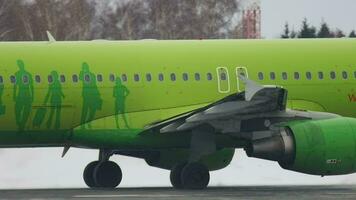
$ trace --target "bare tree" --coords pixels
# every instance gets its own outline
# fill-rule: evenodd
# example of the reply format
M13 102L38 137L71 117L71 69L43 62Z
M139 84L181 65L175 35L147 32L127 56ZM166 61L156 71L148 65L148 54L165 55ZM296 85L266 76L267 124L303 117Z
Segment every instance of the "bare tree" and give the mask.
M11 40L14 38L18 38L18 40L26 40L26 37L23 35L21 35L21 32L24 32L24 23L25 23L17 13L22 11L21 1L4 0L0 0L0 39L3 40Z
M211 0L198 0L194 1L188 0L183 0L179 1L173 0L151 0L147 1L141 0L127 1L118 6L116 10L108 12L110 17L104 16L105 21L110 23L104 23L106 27L103 31L115 32L115 39L139 39L146 38L169 39L188 39L234 37L229 33L236 28L233 24L234 17L239 11L239 1L233 0L223 0L219 1ZM103 35L108 35L104 33Z
M0 14L1 18L0 22L1 26L0 33L0 39L5 40L46 40L46 31L49 30L58 40L71 40L86 39L90 38L91 33L90 24L91 26L92 15L94 10L86 0L78 0L74 1L70 0L38 0L26 1L0 0Z
M227 34L229 30L236 28L231 26L233 18L234 20L234 14L238 13L239 5L239 1L229 0L222 0L218 1L212 0L199 0L199 5L201 8L200 17L199 15L201 25L200 25L203 29L202 33L204 38L215 38L228 37L230 36L225 34Z
M210 38L231 38L236 37L235 30L239 27L235 17L239 12L240 0L179 0L113 0L109 1L93 0L0 0L0 40L47 40L46 31L48 30L54 35L57 40L109 39L124 39L128 40L135 39L151 38L158 39L187 39Z

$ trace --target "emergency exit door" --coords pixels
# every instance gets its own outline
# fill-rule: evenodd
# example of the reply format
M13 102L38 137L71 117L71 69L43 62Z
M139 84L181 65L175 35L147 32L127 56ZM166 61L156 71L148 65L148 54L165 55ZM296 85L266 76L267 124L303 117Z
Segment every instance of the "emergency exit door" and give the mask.
M220 67L216 68L217 72L218 88L219 93L229 93L230 91L230 83L228 69L225 67Z
M243 80L241 79L248 78L248 74L247 69L246 67L237 67L236 70L237 87L238 92L241 92L245 90L245 84Z

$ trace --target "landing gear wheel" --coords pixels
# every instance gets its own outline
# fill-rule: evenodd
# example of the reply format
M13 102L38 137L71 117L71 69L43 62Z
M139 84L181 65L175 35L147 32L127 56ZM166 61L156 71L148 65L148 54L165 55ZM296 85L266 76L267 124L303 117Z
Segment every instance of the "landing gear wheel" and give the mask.
M187 189L194 189L192 190L204 189L208 186L210 178L210 176L209 171L205 165L198 163L188 163L183 169L181 175L181 180L184 188Z
M122 172L120 167L114 162L110 161L105 161L107 162L103 162L96 166L94 170L94 178L95 184L97 187L106 188L110 188L112 189L117 187L120 183L122 179Z
M89 188L93 188L97 186L96 185L95 183L93 173L94 175L94 170L99 163L99 161L96 161L89 163L84 170L83 175L83 177L84 181Z
M177 189L182 189L184 188L181 180L181 174L183 169L186 165L186 163L180 163L176 165L175 165L172 169L170 173L170 180L173 187Z

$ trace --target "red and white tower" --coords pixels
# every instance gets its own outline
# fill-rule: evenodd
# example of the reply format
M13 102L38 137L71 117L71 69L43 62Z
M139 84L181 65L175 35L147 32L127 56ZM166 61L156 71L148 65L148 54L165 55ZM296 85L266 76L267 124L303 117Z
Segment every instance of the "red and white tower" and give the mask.
M246 9L243 10L242 17L242 26L243 38L250 39L257 39L261 38L261 10L258 2L254 2L253 4L247 6Z

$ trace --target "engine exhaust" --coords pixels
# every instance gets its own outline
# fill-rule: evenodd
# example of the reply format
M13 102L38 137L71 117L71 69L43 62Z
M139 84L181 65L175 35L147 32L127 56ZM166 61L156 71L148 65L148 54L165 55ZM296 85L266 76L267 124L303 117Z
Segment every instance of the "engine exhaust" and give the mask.
M294 136L289 128L283 128L277 133L271 137L252 141L251 144L246 147L245 150L248 156L267 160L276 161L282 165L286 163L290 163L294 161L295 155L295 147Z

